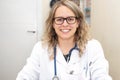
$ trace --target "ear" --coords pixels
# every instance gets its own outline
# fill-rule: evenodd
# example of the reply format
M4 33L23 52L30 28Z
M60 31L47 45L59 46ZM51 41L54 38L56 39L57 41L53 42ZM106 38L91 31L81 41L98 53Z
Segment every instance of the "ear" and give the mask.
M78 26L77 26L78 28L80 24L80 20L77 21Z
M53 29L55 26L54 22L52 25Z

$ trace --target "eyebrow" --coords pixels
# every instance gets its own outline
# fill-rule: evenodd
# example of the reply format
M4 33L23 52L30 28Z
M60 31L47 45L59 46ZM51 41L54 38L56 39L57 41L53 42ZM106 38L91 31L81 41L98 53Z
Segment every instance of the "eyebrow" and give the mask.
M77 17L75 16L69 16L67 17L59 16L57 17L53 17L56 18L64 18L73 17Z

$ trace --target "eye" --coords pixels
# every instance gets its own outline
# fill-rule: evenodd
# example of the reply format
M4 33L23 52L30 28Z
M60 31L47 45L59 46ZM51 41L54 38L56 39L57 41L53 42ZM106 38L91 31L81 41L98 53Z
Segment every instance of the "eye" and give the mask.
M64 21L63 20L63 18L56 18L55 21L60 22Z
M70 22L75 20L75 18L73 17L68 17L67 20L68 21Z

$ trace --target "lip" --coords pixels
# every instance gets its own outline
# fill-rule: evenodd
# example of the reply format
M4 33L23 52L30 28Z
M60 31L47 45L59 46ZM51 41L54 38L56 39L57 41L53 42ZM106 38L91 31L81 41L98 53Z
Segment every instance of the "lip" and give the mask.
M71 30L69 29L61 29L60 31L64 33L67 33Z

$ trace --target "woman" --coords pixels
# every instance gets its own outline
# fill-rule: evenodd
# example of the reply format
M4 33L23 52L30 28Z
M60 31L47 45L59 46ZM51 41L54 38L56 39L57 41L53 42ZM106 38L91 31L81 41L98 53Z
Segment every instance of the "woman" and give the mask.
M97 40L93 39L92 40L89 36L88 30L89 32L89 27L86 23L83 13L80 10L78 6L74 3L68 0L64 0L62 1L58 1L52 8L46 21L46 25L44 34L42 40L37 43L34 48L30 57L28 58L27 63L18 75L16 80L111 80L111 79L108 73L108 63L104 56L104 54L102 48L100 44Z

